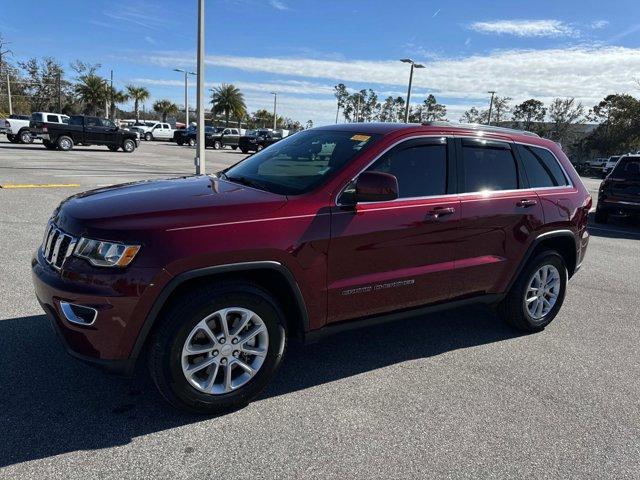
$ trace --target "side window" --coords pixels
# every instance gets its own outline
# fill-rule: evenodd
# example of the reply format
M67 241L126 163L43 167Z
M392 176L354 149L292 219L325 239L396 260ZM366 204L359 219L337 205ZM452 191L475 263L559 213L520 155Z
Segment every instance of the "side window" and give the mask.
M516 163L512 153L508 146L503 147L499 145L480 145L468 143L463 140L462 157L464 186L462 192L475 192L518 189L518 177Z
M94 117L86 117L86 126L93 127L102 125L98 118Z
M115 125L111 120L107 119L101 119L101 123L103 127L114 128L115 126Z
M531 187L540 187L563 186L570 185L556 157L548 150L536 147L520 145L520 150ZM532 172L530 174L530 163Z
M168 124L164 124L163 123L162 128L166 129L170 129L170 126Z
M226 135L226 134L230 134L230 130L229 129L225 129L222 133Z
M394 175L398 179L399 198L405 198L442 195L446 193L447 179L447 149L446 144L418 144L411 146L397 147L386 154L369 167L367 171L378 171Z
M57 115L47 115L47 122L54 123L59 123L59 119Z
M237 135L238 135L238 130L234 129L232 129L231 132L232 134Z
M82 126L83 124L83 117L79 116L75 116L70 118L69 123L71 125L78 126Z

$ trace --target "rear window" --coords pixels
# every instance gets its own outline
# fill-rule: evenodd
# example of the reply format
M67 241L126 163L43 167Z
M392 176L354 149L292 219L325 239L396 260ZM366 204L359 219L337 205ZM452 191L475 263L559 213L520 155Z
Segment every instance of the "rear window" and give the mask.
M463 192L475 192L518 189L518 175L514 157L510 149L495 145L480 146L482 145L463 144L463 171L464 187Z
M623 178L633 178L635 179L640 177L640 157L622 157L618 162L611 175L612 177Z
M31 116L31 121L38 122L42 122L44 121L43 117L44 117L42 113L33 113Z
M568 182L562 169L554 155L546 149L531 146L519 145L520 152L523 164L531 187L538 188L561 186L567 186Z

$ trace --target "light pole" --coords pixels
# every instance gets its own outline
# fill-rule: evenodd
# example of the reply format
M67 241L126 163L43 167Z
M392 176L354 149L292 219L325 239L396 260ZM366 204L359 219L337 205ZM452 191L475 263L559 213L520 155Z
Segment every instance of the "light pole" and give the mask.
M197 76L196 72L190 72L186 70L177 68L173 70L176 72L180 72L184 73L184 93L185 115L185 124L187 128L189 125L189 121L188 98L188 75L192 75Z
M491 123L492 109L494 96L496 92L494 91L490 91L486 92L491 94L489 113L488 111L488 125L491 125Z
M277 127L277 118L276 114L277 110L277 92L271 92L272 95L274 95L274 103L273 118L274 116L273 125L273 130L275 131Z
M413 60L407 58L399 60L404 63L408 63L411 65L410 72L409 82L408 87L406 104L405 109L405 114L404 123L408 123L409 116L410 100L413 74L414 68L420 69L425 68L424 65L415 63Z
M204 0L198 0L198 34L197 57L197 133L197 139L195 163L197 175L205 174L205 134L204 97L204 78L205 74L204 55L204 38L205 32L204 13Z

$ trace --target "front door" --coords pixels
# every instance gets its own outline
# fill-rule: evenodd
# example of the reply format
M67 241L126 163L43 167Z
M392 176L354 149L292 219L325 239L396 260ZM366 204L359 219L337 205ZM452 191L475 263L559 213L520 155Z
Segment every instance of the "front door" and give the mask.
M360 203L352 207L354 188L350 187L338 197L338 205L332 210L328 289L328 322L344 320L427 304L449 298L451 294L454 262L453 242L456 238L460 213L458 196L452 193L454 188L452 172L453 151L446 139L438 137L406 140L390 150L372 164L367 170L389 172L398 178L399 198L393 201Z
M100 119L96 117L86 117L85 122L85 142L82 143L94 144L98 144L102 143L104 138L104 134L102 124Z
M457 139L458 153L458 185L461 203L460 236L456 249L456 296L466 296L490 293L502 293L512 277L532 240L533 234L544 222L543 212L537 193L529 188L520 162L516 158L511 142L474 138Z

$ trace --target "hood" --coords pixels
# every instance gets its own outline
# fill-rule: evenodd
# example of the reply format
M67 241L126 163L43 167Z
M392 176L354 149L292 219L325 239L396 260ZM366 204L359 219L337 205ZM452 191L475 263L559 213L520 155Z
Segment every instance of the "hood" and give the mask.
M53 217L59 227L74 235L94 235L108 239L112 237L111 232L117 231L119 235L127 231L133 233L151 230L163 230L180 227L259 218L281 208L286 202L287 197L239 185L209 176L192 176L170 179L144 181L107 187L89 191L75 195L62 202Z

